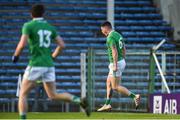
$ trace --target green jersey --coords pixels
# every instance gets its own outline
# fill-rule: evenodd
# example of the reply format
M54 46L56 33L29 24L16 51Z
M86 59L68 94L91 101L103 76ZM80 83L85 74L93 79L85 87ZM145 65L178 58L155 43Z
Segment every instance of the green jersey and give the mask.
M51 54L50 46L52 41L56 38L57 34L55 28L48 23L42 18L36 18L24 24L23 28L22 29L22 34L28 35L29 37L28 41L29 45L29 48L31 56L29 63L29 66L33 66L48 67L54 66Z
M108 51L108 55L110 63L113 63L112 48L112 46L115 46L117 48L118 56L118 61L122 60L123 58L123 51L124 43L122 35L115 31L111 31L107 37L106 46L107 44Z

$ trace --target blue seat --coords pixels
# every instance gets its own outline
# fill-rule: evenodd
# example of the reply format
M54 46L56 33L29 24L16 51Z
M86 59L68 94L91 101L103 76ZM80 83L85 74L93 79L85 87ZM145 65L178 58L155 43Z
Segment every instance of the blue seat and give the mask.
M97 26L88 26L87 31L88 29L93 30L99 30L99 27ZM85 28L87 27L82 26Z
M50 6L46 8L48 9L46 10L63 10L68 11L66 10L71 11L72 9L72 11L76 9L73 7L67 7L69 6L65 7L61 6L62 7L54 7Z
M159 42L163 40L164 39L168 39L165 37L157 37L153 39L158 42Z
M153 42L158 41L154 38L150 37L142 37L144 38L139 38L141 41L146 42Z
M17 81L18 80L18 76L10 77L12 76L2 76L1 74L0 79L1 81L12 80Z
M173 28L169 26L157 26L158 28L159 29L163 31L168 31L173 30Z
M148 31L160 31L160 29L156 26L144 26L144 29Z
M127 9L130 11L137 12L138 11L142 11L142 8L140 7L131 7Z
M131 29L127 26L119 26L115 28L118 30L123 31L129 31Z
M74 89L67 89L65 90L61 89L57 89L57 92L60 93L68 92L74 94L79 94L80 92L80 90Z
M140 39L136 37L127 37L127 41L130 42L139 42Z
M14 95L15 97L16 93L16 90L7 89L6 91L5 89L5 94L10 95Z
M148 14L148 17L155 18L161 18L163 17L159 14L155 13L152 13Z
M115 20L115 22L116 26L114 27L122 26L127 25L126 21L124 20Z
M75 87L80 86L80 83L75 82L77 83L73 82L59 82L61 83L56 83L56 84L59 88L60 86L63 87Z
M64 13L61 15L69 17L77 17L85 15L86 14L81 13L77 14L69 13ZM59 15L59 13L56 14Z
M123 36L128 37L136 36L136 32L122 32Z
M142 25L152 25L153 23L153 21L151 20L139 20L139 24Z
M161 20L154 19L152 22L156 25L161 25L167 23L165 21Z
M164 37L165 37L165 34L162 32L151 32L149 33L153 36Z
M137 36L144 36L142 37L150 36L149 32L136 32Z
M130 29L134 31L144 31L144 27L142 26L130 26Z
M12 82L2 82L1 84L0 82L0 86L3 87L16 87L18 85L16 83Z
M177 46L173 44L163 44L162 47L167 48L175 48Z
M150 5L150 2L148 1L115 1L115 4L123 6L130 6L143 5Z
M4 95L5 94L5 90L0 90L0 95Z
M143 7L142 9L143 11L152 12L156 12L157 8L151 7Z
M78 33L83 36L91 36L89 37L93 36L93 32L84 32L86 31Z
M115 14L115 16L120 18L123 19L121 18L127 19L135 17L134 16L134 14L120 13L122 14Z
M133 17L136 18L142 18L140 19L144 18L147 18L148 16L148 14L138 13L137 14L133 14Z
M86 19L82 21L85 23L90 24L95 24L99 21L87 20Z
M11 99L7 98L0 98L0 103L7 103L11 102Z
M151 5L151 1L148 1L144 0L142 1L135 1L140 5L145 5L143 6L150 5Z
M127 7L115 7L116 12L117 11L126 12L129 10Z

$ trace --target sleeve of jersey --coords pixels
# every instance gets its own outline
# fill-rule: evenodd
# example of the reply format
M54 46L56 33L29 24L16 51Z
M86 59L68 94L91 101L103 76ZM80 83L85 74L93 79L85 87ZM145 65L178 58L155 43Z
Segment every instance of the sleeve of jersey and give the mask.
M53 31L52 38L54 41L55 39L58 35L56 29L54 27Z
M111 37L107 39L110 39L108 40L109 42L109 46L111 47L115 45L115 41L114 38Z
M123 46L124 46L124 39L122 35L120 35L119 41L121 41Z
M22 34L29 35L30 33L28 25L25 23L23 26L22 30Z

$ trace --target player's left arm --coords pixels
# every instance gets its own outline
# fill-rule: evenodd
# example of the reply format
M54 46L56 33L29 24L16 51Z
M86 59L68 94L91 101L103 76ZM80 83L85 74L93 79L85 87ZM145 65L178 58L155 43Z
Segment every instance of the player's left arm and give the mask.
M27 43L28 37L28 35L24 34L21 36L21 38L17 46L12 58L12 60L15 64L17 62L21 53L23 49Z
M126 56L126 48L124 43L123 45L123 58L127 57Z
M118 58L118 54L117 49L115 45L112 46L112 50L113 62L113 71L117 71L117 66Z
M55 38L57 45L57 46L53 53L52 54L52 58L55 59L62 51L65 47L65 44L62 38L63 37L58 36Z

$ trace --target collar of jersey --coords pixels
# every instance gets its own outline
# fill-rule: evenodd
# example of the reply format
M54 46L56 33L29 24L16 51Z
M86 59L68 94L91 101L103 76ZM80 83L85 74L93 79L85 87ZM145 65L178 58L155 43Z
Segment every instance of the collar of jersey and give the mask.
M107 35L109 36L114 30L110 30L112 31Z
M33 20L43 20L45 18L42 17L38 17L40 18L33 18Z

